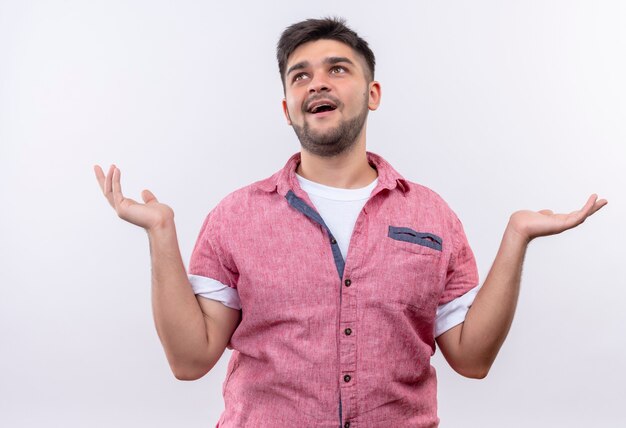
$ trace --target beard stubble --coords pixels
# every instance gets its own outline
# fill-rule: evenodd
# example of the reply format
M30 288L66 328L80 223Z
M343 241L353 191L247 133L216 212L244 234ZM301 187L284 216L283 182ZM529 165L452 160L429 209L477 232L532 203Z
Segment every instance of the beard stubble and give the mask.
M368 113L367 99L366 99L362 109L355 117L349 119L343 120L335 127L323 133L318 133L310 129L309 123L305 120L302 126L294 124L292 126L303 148L313 154L322 157L333 157L350 150L356 143L359 135L363 129Z

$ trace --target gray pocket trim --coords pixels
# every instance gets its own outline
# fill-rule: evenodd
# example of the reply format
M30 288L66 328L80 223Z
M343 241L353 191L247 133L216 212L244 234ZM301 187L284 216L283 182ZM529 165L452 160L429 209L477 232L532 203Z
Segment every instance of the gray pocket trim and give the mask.
M388 231L388 237L397 240L412 243L431 248L438 251L442 251L442 240L439 236L429 233L418 232L408 227L398 227L390 225Z

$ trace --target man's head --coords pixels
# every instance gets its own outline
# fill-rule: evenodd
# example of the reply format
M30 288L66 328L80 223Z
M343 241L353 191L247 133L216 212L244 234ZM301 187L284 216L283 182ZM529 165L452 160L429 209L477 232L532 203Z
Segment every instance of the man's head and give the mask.
M365 40L358 36L356 32L347 27L344 20L336 18L326 18L324 19L310 19L293 24L284 30L277 45L277 57L280 74L284 89L286 89L286 78L285 74L288 60L290 55L301 45L305 43L324 39L329 40L335 40L351 47L359 56L368 72L368 82L374 81L375 69L375 56Z
M376 110L380 100L380 85L373 80L375 59L366 42L340 20L330 19L311 19L291 25L283 33L278 44L277 56L285 94L283 108L288 124L292 125L304 149L320 156L328 157L337 155L351 148L364 138L365 126L368 110Z

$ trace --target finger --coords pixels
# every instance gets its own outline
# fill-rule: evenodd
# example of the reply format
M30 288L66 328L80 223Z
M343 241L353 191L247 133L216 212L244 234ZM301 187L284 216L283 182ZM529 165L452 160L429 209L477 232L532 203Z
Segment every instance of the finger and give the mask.
M606 199L601 199L596 201L591 211L588 215L589 216L593 215L596 212L609 203L608 202Z
M121 172L119 168L115 167L113 172L112 181L112 194L115 205L117 208L121 204L124 199L122 192L121 185Z
M569 214L566 219L566 227L571 228L579 225L584 222L587 217L591 214L592 209L593 209L597 199L597 194L592 194L588 199L584 206L580 210L574 211Z
M112 190L112 180L113 172L115 168L115 165L111 165L108 171L105 179L104 188L104 192L105 196L109 197ZM112 202L111 198L109 202Z
M588 199L587 201L581 210L583 212L586 214L590 212L594 205L597 200L598 196L596 194L592 194Z
M100 187L102 192L104 193L104 186L105 176L102 169L99 165L94 165L94 170L99 186Z
M592 209L597 199L597 195L593 193L588 199L583 207L579 210L575 211L569 214L572 214L579 218L583 219L587 217L589 213Z
M599 201L597 194L592 194L588 200L584 208L585 213L584 217L581 221L581 223L588 217L595 213L597 211L603 206L606 205L607 201L603 199Z
M546 209L538 211L540 214L548 215L550 215L554 214L552 210Z
M156 198L152 192L146 189L142 191L141 195L143 200L145 204L152 202L158 202L157 198Z
M115 165L111 165L108 171L104 181L103 189L103 193L110 205L115 209L115 205L113 200L112 191L112 186L111 182L114 168L115 168Z

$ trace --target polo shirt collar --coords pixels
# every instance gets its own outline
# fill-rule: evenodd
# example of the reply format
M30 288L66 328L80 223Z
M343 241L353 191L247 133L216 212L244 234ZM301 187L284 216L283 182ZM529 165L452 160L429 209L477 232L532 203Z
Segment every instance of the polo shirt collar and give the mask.
M265 191L270 193L276 191L284 197L290 190L297 194L300 186L297 180L295 171L301 159L301 152L297 152L289 158L284 167L279 171L270 177L258 183L260 188ZM383 189L393 190L396 186L404 193L409 191L409 183L385 160L381 156L366 150L367 161L376 168L378 173L378 184L372 192L374 194Z

